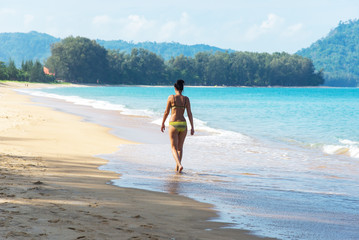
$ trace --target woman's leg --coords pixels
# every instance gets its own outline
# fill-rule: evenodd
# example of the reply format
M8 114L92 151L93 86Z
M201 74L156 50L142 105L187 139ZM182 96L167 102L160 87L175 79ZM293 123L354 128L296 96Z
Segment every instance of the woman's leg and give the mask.
M181 163L183 154L183 147L184 143L187 133L187 129L184 131L179 133L178 138L178 147L177 149L179 158L179 162Z
M181 164L180 158L178 154L178 148L179 138L179 134L177 130L172 126L170 126L169 129L169 133L171 145L171 148L173 156L176 162L176 170L179 172L181 172L183 168Z

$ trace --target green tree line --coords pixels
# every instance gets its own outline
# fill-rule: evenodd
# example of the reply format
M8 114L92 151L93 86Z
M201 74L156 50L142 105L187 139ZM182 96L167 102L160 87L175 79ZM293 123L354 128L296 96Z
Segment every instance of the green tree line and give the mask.
M311 60L300 56L286 53L275 53L271 54L265 53L237 52L219 52L213 53L201 52L192 57L181 55L165 61L162 57L142 48L138 49L134 48L130 53L118 50L107 50L95 41L81 37L68 37L60 42L53 44L51 48L51 55L45 64L57 77L69 82L78 83L132 84L147 85L169 85L176 79L180 78L184 79L188 85L216 85L239 86L316 86L324 83L322 72L316 72Z
M181 55L165 61L161 56L142 48L133 48L130 53L118 50L107 50L95 41L81 37L69 37L51 46L51 55L47 60L45 64L56 77L68 82L81 83L124 84L151 85L169 85L176 79L180 78L185 79L187 85L200 85L211 86L215 85L238 86L316 86L324 83L322 72L316 72L311 60L300 56L286 53L275 53L271 54L265 53L241 52L199 52L193 57ZM54 81L54 77L44 74L42 64L38 61L29 61L23 62L20 69L16 68L14 61L10 60L8 64L0 63L0 79L45 82Z
M14 60L10 59L8 64L4 64L6 63L0 61L0 80L15 80L19 81L40 82L52 82L56 81L54 76L46 75L44 72L44 67L40 62L39 60L35 61L29 60L21 63L21 68L18 69L15 64Z

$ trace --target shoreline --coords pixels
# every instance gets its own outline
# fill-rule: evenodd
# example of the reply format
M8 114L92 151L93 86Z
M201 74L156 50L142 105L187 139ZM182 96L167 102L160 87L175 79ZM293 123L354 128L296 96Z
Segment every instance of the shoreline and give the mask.
M202 203L182 196L114 186L108 183L112 179L117 179L119 175L113 172L99 170L98 167L104 165L108 161L94 156L102 154L115 152L118 147L132 142L120 139L109 133L109 129L92 123L86 122L80 117L36 105L29 100L29 96L22 95L11 89L23 87L20 83L0 83L0 105L3 110L0 119L1 160L0 174L3 184L0 190L1 201L0 236L9 239L124 239L136 238L149 239L264 239L251 235L249 231L234 229L225 229L227 224L207 221L217 216L210 204ZM55 86L46 84L28 84L32 87Z
M173 87L173 85L144 85L138 84L140 85L132 84L134 85L126 84L92 84L84 83L86 84L66 83L44 83L26 82L18 81L4 80L0 80L0 84L17 84L19 88L22 87L27 87L22 84L26 84L34 85L39 88L46 87ZM305 89L309 88L317 89L315 88L323 89L321 88L336 89L336 88L343 89L347 89L345 88L354 89L359 88L359 87L351 87L329 86L322 85L316 86L282 86L278 85L270 86L246 86L238 85L240 86L220 85L215 85L211 86L205 85L186 85L186 87L191 88L284 88L286 89L291 88L295 89L300 88L305 88Z

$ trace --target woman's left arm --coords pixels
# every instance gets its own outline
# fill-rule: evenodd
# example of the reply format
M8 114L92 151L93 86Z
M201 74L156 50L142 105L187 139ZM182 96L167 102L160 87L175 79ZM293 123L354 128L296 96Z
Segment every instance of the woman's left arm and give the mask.
M194 126L192 113L191 108L190 101L188 97L187 96L187 100L188 100L186 105L187 113L191 126L191 135L194 135Z

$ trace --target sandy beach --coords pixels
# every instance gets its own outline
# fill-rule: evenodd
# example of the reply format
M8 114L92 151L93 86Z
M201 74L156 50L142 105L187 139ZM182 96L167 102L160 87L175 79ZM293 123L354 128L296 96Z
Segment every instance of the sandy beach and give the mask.
M233 229L224 229L225 224L207 221L217 216L211 205L199 202L178 195L153 192L135 189L121 188L106 183L121 176L113 172L97 170L99 166L104 165L106 161L93 155L115 152L123 144L137 144L124 139L120 139L109 133L109 129L95 124L82 121L80 117L38 106L31 102L29 97L15 92L14 88L24 87L22 83L0 83L0 190L0 239L195 239L261 239L245 231ZM30 87L40 87L46 85L30 84Z

